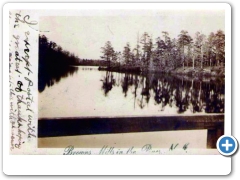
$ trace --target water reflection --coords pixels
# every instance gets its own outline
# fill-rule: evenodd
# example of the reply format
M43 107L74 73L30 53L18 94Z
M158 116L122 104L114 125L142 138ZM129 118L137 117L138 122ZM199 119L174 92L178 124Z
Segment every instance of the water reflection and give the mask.
M38 90L40 93L43 92L46 86L48 87L52 86L56 83L59 83L62 78L67 78L65 77L71 76L78 71L78 68L73 66L61 66L49 67L42 65L39 62L39 70L38 77L39 75L38 82Z
M107 96L108 92L112 89L113 86L115 86L115 79L113 77L113 73L108 71L106 71L106 74L103 80L102 78L101 81L103 82L102 89L104 91L104 95Z
M76 112L76 116L85 114L89 116L89 112L84 110L87 107L97 115L102 112L115 115L119 113L148 115L157 114L169 114L220 113L224 113L224 79L212 78L191 78L187 76L176 76L153 73L138 74L130 73L121 73L106 71L98 71L97 67L75 67L71 66L63 67L57 67L49 69L44 69L39 66L39 84L38 88L42 99L47 99L51 98L52 106L47 108L54 108L50 110L41 111L44 116L57 116L61 114L61 116L73 116ZM69 114L61 112L64 107L59 104L62 100L69 108ZM58 89L57 84L64 78L67 80L62 82ZM92 106L85 106L81 102L87 102ZM57 88L45 88L55 85ZM47 105L43 103L41 107L46 107ZM112 108L115 109L114 112L108 110ZM101 105L97 104L101 102Z
M109 94L114 87L122 89L123 98L128 98L128 93L132 93L134 96L134 109L137 104L142 110L150 103L151 99L155 105L159 107L161 111L164 111L167 106L177 109L177 113L183 113L189 111L192 113L200 112L211 113L224 113L224 79L191 79L188 77L176 77L172 76L153 73L142 74L142 75L127 73L115 73L107 71L104 77L101 79L102 83L102 90L105 96Z

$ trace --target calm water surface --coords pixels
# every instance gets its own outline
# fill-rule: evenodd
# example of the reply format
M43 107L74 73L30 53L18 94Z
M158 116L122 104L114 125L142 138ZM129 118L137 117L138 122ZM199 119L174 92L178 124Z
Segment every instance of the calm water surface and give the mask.
M224 79L212 78L206 78L202 79L165 75L153 73L143 74L119 73L115 72L99 71L97 67L83 67L72 67L62 75L58 73L44 75L39 78L39 118L48 117L71 117L104 116L157 116L180 115L207 115L219 113L224 113Z

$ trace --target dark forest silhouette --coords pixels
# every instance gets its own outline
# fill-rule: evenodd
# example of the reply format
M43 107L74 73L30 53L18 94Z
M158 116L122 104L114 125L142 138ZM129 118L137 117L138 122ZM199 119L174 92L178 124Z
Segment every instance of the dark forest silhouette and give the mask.
M39 38L39 77L38 86L39 92L42 92L45 88L46 86L50 86L54 84L54 83L58 83L62 77L66 77L70 75L74 75L72 74L77 71L76 65L97 66L106 66L107 62L102 60L82 59L81 59L77 56L76 55L65 50L59 45L52 41L49 41L47 37L44 35L40 35Z
M63 50L61 46L57 46L56 42L49 41L46 36L42 35L43 36L39 36L39 59L38 88L39 92L42 92L45 88L47 86L51 86L55 83L59 82L61 78L66 77L67 77L77 71L77 67L69 66L75 64L78 58L75 55Z

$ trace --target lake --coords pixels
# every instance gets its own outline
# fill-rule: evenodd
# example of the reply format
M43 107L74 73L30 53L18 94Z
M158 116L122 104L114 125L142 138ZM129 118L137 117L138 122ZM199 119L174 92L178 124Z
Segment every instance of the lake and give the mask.
M108 117L131 116L176 116L183 115L189 116L224 114L224 92L225 86L223 78L191 78L187 76L164 75L159 73L146 73L142 74L124 73L104 71L99 71L97 67L82 66L66 68L60 71L57 66L52 74L46 73L39 78L39 118L84 117Z

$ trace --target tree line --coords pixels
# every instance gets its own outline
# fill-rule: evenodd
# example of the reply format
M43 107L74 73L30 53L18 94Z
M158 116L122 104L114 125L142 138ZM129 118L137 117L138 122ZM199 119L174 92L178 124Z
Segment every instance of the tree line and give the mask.
M73 65L78 63L80 59L79 58L79 57L75 55L75 54L63 49L61 46L54 42L49 40L45 35L39 35L39 57L40 63L46 63L50 65L55 65L57 64L58 66L65 65Z
M215 33L212 32L207 36L199 32L195 33L195 37L191 37L187 30L182 30L177 38L171 38L168 32L162 30L162 37L159 37L154 40L146 31L140 38L137 38L137 43L135 47L131 48L130 44L128 43L123 47L123 51L116 51L110 41L107 41L101 49L102 54L101 58L108 62L108 67L118 65L139 67L151 69L163 70L163 71L167 68L171 69L175 69L181 67L185 68L186 67L199 68L221 66L224 67L225 65L225 35L223 31L219 30Z
M108 65L106 61L105 60L101 60L87 59L81 59L78 64L78 65L85 66L107 66Z
M61 66L62 65L66 66L67 65L79 65L98 66L106 66L107 64L107 62L103 60L97 59L82 59L80 58L76 55L75 54L63 49L61 46L62 45L57 45L57 43L49 40L45 35L40 35L39 38L39 59L41 63L45 63L49 65L57 65L54 63L56 63Z

